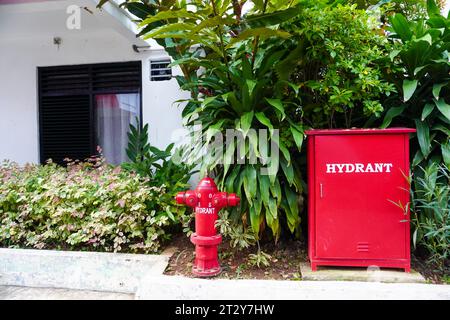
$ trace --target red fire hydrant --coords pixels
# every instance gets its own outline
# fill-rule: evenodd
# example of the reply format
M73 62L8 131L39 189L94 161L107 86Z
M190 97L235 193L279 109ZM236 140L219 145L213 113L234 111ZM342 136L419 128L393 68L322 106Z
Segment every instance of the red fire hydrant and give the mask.
M219 274L221 270L218 259L218 246L222 240L222 236L216 232L215 223L218 217L218 211L227 206L236 206L241 199L234 193L219 192L213 179L207 177L202 179L195 190L191 190L184 192L179 192L175 198L178 204L185 204L191 207L195 208L195 233L191 235L191 242L196 245L196 253L195 262L192 271L195 275L203 277L211 277Z

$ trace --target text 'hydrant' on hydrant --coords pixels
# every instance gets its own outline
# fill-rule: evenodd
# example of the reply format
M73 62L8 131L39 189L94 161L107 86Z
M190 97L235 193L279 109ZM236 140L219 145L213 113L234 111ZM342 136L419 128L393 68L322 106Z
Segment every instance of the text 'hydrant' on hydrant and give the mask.
M202 277L209 277L217 275L222 271L218 259L218 246L222 240L222 236L218 234L215 227L215 223L218 217L218 211L223 208L229 206L235 206L239 204L240 198L234 193L219 192L217 187L213 179L206 177L200 181L196 189L183 192L179 192L175 198L178 204L185 204L191 207L195 208L195 233L191 235L191 242L196 246L195 253L195 262L192 269L194 275Z

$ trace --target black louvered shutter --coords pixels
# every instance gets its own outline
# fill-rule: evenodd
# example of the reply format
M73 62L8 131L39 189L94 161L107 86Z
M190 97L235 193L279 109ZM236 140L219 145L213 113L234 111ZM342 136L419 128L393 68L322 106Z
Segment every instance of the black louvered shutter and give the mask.
M40 156L42 164L51 158L54 162L62 164L65 158L76 160L83 160L96 153L94 101L95 94L108 94L132 92L141 92L141 62L125 62L123 63L115 63L88 65L45 67L38 68L39 94L40 142Z
M90 98L89 95L69 95L65 96L50 96L41 98L41 117L42 121L41 126L41 161L43 162L50 158L55 162L62 163L64 158L77 159L85 159L92 155L91 136Z

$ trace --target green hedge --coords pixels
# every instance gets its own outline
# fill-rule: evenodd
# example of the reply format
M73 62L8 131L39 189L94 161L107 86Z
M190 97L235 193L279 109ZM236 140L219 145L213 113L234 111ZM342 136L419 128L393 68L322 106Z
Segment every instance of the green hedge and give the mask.
M179 223L183 218L185 209L174 204L171 194L163 186L151 186L149 180L117 167L112 167L97 160L90 163L73 163L65 167L50 163L46 165L27 165L22 167L8 161L0 165L0 246L13 247L51 248L104 251L157 252L160 248L162 241L170 237L166 229Z

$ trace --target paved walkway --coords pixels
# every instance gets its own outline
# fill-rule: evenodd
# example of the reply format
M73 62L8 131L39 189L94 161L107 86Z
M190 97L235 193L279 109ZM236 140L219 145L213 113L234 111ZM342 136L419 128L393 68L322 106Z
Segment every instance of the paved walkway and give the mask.
M0 286L0 300L130 300L134 299L134 294L95 291L77 290L46 288L16 287L18 286Z
M194 279L162 275L171 254L155 255L145 255L81 252L67 252L44 250L0 249L0 299L134 299L237 299L241 300L256 299L292 299L296 300L309 299L441 299L450 300L450 286L413 283L380 283L384 282L417 282L410 275L402 273L398 275L382 271L348 271L346 277L338 276L343 272L326 270L311 275L311 279L322 280L358 280L356 281L285 281L263 280L216 280ZM360 282L361 279L376 282Z

